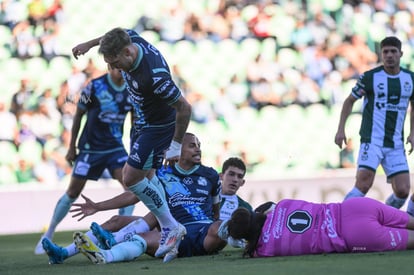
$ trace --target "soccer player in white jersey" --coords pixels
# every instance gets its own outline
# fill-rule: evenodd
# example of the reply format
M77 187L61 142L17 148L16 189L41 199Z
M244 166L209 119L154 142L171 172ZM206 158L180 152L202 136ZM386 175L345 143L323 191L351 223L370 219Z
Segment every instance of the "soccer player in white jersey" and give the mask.
M230 157L223 163L222 167L222 171L220 174L221 183L222 187L221 194L220 220L226 220L230 219L231 215L236 208L243 207L251 211L254 211L251 205L237 195L237 191L244 185L245 181L244 177L246 172L246 167L244 162L240 158L234 157Z
M360 144L355 186L346 196L345 199L365 196L373 184L377 168L381 164L387 177L387 181L391 183L393 192L386 200L386 204L400 209L407 200L410 190L410 175L404 145L404 123L409 103L411 103L410 124L410 132L406 140L411 146L408 153L413 152L414 136L414 111L413 107L414 73L400 66L400 60L403 54L401 47L401 41L395 37L386 37L380 42L381 56L383 64L362 74L343 104L337 132L335 138L335 142L341 149L343 144L347 142L345 131L345 126L347 119L351 113L354 103L359 99L364 98L363 106L362 121L360 129ZM407 209L408 214L414 215L414 194L409 201Z

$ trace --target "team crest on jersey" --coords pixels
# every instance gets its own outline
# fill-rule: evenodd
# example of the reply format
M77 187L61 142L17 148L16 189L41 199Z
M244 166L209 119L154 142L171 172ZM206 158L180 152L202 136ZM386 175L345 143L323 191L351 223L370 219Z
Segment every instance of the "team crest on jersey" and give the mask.
M202 177L199 177L198 181L197 182L198 185L203 186L207 186L207 182L206 178Z

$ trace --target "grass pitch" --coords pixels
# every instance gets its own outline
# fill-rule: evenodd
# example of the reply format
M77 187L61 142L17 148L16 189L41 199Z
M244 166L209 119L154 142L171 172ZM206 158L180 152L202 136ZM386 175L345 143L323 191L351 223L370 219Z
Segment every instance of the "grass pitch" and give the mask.
M13 274L57 274L61 275L86 274L145 274L152 275L163 274L176 275L235 274L239 275L244 274L287 274L292 275L299 274L338 275L363 274L388 275L393 274L406 275L414 273L414 251L358 254L344 254L312 255L292 257L286 257L251 259L245 259L241 257L241 251L233 248L227 248L218 255L187 258L179 258L168 264L163 264L161 260L144 255L132 262L110 264L104 265L93 265L82 255L77 255L69 259L60 265L49 265L47 255L33 255L34 248L41 234L28 234L26 235L16 235L0 236L0 275ZM71 243L72 232L56 232L54 241L62 246Z

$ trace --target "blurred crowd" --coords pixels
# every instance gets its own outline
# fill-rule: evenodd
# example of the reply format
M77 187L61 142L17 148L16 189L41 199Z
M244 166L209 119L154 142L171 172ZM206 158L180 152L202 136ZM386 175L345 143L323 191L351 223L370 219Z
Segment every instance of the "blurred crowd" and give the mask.
M136 24L122 27L132 28L143 34L152 34L153 43L161 49L171 49L165 53L171 60L173 76L193 106L193 123L201 125L219 121L229 130L238 122L239 109L250 108L257 112L267 106L282 109L293 104L305 108L318 103L329 109L338 107L346 96L358 75L378 63L378 43L384 36L397 35L403 42L403 66L410 67L413 55L411 49L414 45L414 1L402 0L322 1L288 0L233 0L199 1L197 8L189 8L195 1L176 0L160 5L161 12L153 14L136 14ZM35 181L54 184L70 176L71 168L64 159L70 135L70 130L78 96L85 84L93 78L104 73L92 59L83 68L73 65L65 80L59 83L58 89L46 87L39 90L34 79L26 77L19 79L19 87L10 98L0 97L0 146L1 150L0 167L3 183L14 181L21 183ZM65 34L60 31L68 16L77 16L66 12L65 5L68 0L1 0L0 24L10 29L12 40L1 46L10 52L11 57L26 60L39 57L49 62L58 57L70 59L70 53L58 50L57 43ZM218 71L218 67L211 67L203 59L204 73L194 77L195 63L189 63L193 56L189 53L178 58L177 49L184 46L200 49L196 53L218 61L225 77L216 77L208 86L202 79L207 76L207 71ZM226 44L238 47L243 55L228 59L231 51L218 56L215 52L207 53L209 44L214 49L223 49ZM253 171L256 166L265 161L265 157L249 160L249 152L244 151L237 144L233 153L242 155ZM217 159L217 168L223 156L219 155ZM15 173L6 176L6 171Z

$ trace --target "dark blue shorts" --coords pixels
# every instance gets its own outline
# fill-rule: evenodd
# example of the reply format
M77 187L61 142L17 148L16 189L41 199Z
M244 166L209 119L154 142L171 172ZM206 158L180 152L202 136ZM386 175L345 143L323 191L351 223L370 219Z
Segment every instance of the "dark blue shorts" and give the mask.
M131 131L130 153L127 162L129 165L137 169L144 170L149 170L152 168L156 169L161 168L164 157L164 153L168 148L174 135L175 125L165 126L157 128L147 128L136 131Z
M101 176L104 170L107 169L111 172L116 169L122 168L127 160L128 155L125 149L121 150L107 153L80 153L76 158L72 173L72 176L83 179L94 180L98 180Z
M209 228L211 225L211 223L200 223L198 224L185 225L186 229L187 229L187 233L184 238L181 242L179 248L179 252L178 257L183 257L200 256L209 254L204 248L204 240L208 233Z

